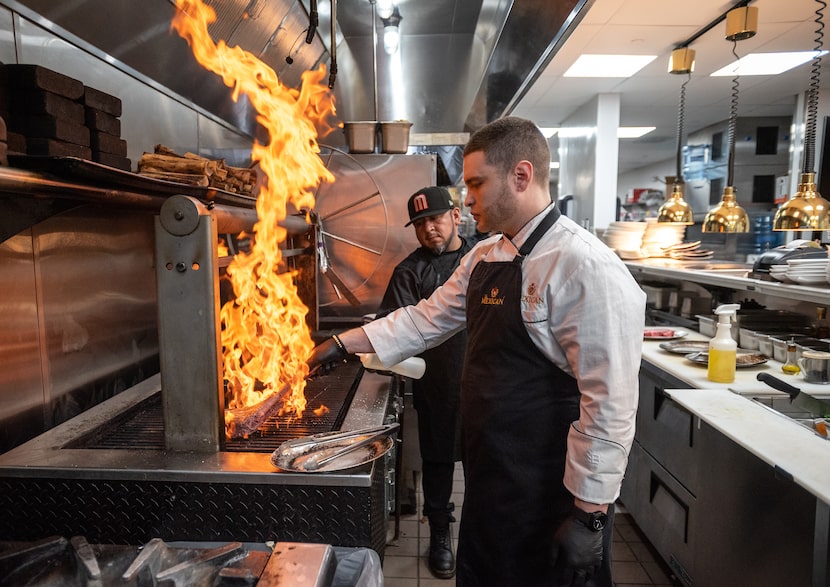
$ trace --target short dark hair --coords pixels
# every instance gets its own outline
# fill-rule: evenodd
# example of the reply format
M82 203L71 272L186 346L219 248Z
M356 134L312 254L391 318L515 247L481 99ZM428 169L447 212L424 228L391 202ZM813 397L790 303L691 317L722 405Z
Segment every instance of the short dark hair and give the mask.
M533 165L535 181L547 189L550 179L550 150L547 140L534 122L520 117L505 117L494 121L475 131L466 145L463 152L464 156L477 151L483 151L487 163L507 173L520 161L527 160Z

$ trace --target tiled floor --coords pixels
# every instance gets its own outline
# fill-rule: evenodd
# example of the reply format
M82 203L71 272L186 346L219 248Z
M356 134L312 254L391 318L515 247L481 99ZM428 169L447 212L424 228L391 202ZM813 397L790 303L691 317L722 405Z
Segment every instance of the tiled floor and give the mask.
M390 520L388 535L389 539L385 552L383 567L385 587L449 587L455 585L455 580L440 580L430 573L426 560L429 542L429 527L427 521L421 522L419 515L401 517L399 536L394 539L394 520ZM615 522L613 553L613 573L616 587L626 587L636 585L679 585L670 578L669 572L622 506L618 504ZM456 516L459 520L464 487L463 473L460 463L456 467L453 494L453 500L456 505ZM459 524L452 525L455 547ZM422 496L419 487L417 491L419 513Z

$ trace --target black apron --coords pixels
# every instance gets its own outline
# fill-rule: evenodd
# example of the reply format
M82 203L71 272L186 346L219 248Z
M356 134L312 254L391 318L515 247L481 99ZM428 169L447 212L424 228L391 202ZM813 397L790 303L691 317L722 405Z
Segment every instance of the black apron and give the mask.
M472 272L467 292L467 327L468 339L461 397L465 491L458 546L457 585L529 586L554 584L553 570L549 564L553 533L573 506L573 497L563 486L568 427L579 417L579 393L576 380L549 361L531 341L521 315L522 260L560 215L555 207L534 231L512 262L480 262ZM540 291L546 284L537 284Z

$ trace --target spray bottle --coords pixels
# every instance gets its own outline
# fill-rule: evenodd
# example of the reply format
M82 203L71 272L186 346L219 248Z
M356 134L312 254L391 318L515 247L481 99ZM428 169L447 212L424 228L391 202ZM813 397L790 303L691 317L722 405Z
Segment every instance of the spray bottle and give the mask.
M399 374L414 379L420 379L423 375L425 371L425 361L419 357L411 357L399 363L389 366L384 365L375 353L356 353L365 368L380 371L387 371Z
M718 318L718 324L716 334L709 342L708 364L708 379L713 382L724 383L732 383L735 378L737 343L731 335L731 319L740 308L740 304L726 304L720 306L714 311Z

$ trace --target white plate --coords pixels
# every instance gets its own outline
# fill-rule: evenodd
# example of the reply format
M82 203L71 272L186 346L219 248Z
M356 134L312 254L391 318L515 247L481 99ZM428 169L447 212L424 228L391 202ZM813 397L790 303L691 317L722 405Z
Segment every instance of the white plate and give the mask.
M827 266L828 260L826 259L792 259L787 261L788 266Z
M827 275L818 276L818 277L807 275L790 275L788 272L787 276L794 281L803 285L817 285L821 283L827 283Z

